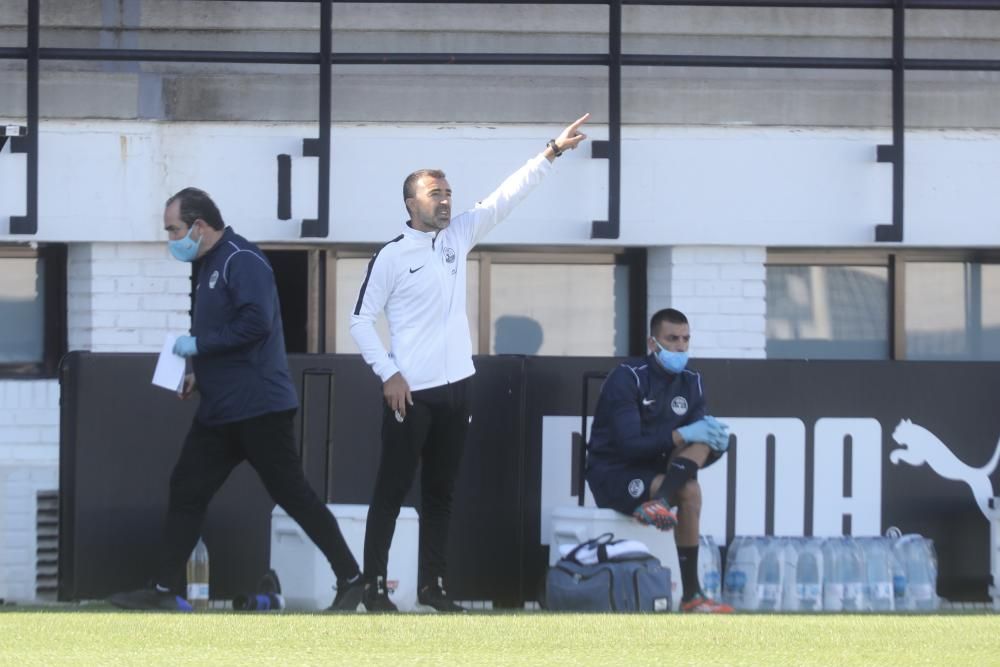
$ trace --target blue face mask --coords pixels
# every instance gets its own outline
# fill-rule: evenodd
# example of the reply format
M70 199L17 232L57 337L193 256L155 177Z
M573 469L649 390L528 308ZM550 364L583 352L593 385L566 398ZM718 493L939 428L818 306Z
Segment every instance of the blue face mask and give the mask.
M673 374L677 374L685 369L688 359L688 352L675 352L665 349L659 342L654 339L658 348L655 354L657 359L664 369Z
M184 238L177 240L169 240L168 243L169 250L173 257L180 261L187 262L192 262L197 258L198 252L202 239L201 237L196 241L191 238L191 234L194 228L193 224Z

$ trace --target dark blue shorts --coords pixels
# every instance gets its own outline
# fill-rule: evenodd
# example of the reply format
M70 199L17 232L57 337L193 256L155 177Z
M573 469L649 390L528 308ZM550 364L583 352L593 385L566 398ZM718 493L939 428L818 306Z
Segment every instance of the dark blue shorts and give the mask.
M666 466L666 458L663 464L641 466L624 464L620 465L605 465L588 470L587 480L598 507L610 508L622 513L630 515L636 507L650 499L649 492L651 483L656 476L665 472Z

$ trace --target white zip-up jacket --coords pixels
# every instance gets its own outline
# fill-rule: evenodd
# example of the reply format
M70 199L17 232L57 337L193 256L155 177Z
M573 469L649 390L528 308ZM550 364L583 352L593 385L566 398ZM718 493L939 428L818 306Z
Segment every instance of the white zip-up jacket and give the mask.
M402 233L375 253L370 262L351 320L351 333L366 361L384 382L399 371L412 391L430 388L461 380L474 374L469 326L466 311L466 258L471 249L511 211L551 170L552 164L540 153L510 176L491 194L472 209L453 217L448 227L440 232L420 232L405 224ZM386 351L376 332L375 320L384 308L390 330L391 352Z

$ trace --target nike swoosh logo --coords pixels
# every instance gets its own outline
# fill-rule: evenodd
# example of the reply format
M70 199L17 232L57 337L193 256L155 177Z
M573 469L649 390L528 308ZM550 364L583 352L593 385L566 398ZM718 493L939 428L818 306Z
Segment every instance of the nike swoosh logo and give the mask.
M655 403L655 399L649 399L643 398L641 403L645 406L649 406Z
M411 274L415 273L423 268L423 265L415 269L414 268L410 268L409 271Z

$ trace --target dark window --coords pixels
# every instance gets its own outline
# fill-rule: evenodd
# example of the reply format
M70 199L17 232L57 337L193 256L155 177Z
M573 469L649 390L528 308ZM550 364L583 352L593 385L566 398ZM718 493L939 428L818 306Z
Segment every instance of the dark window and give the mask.
M60 245L50 245L36 249L18 246L0 246L0 320L4 323L0 330L0 377L43 377L55 375L59 360L66 350L66 248Z
M309 295L308 280L308 252L304 250L264 250L273 268L279 296L286 348L288 353L304 353L308 351L308 299Z

